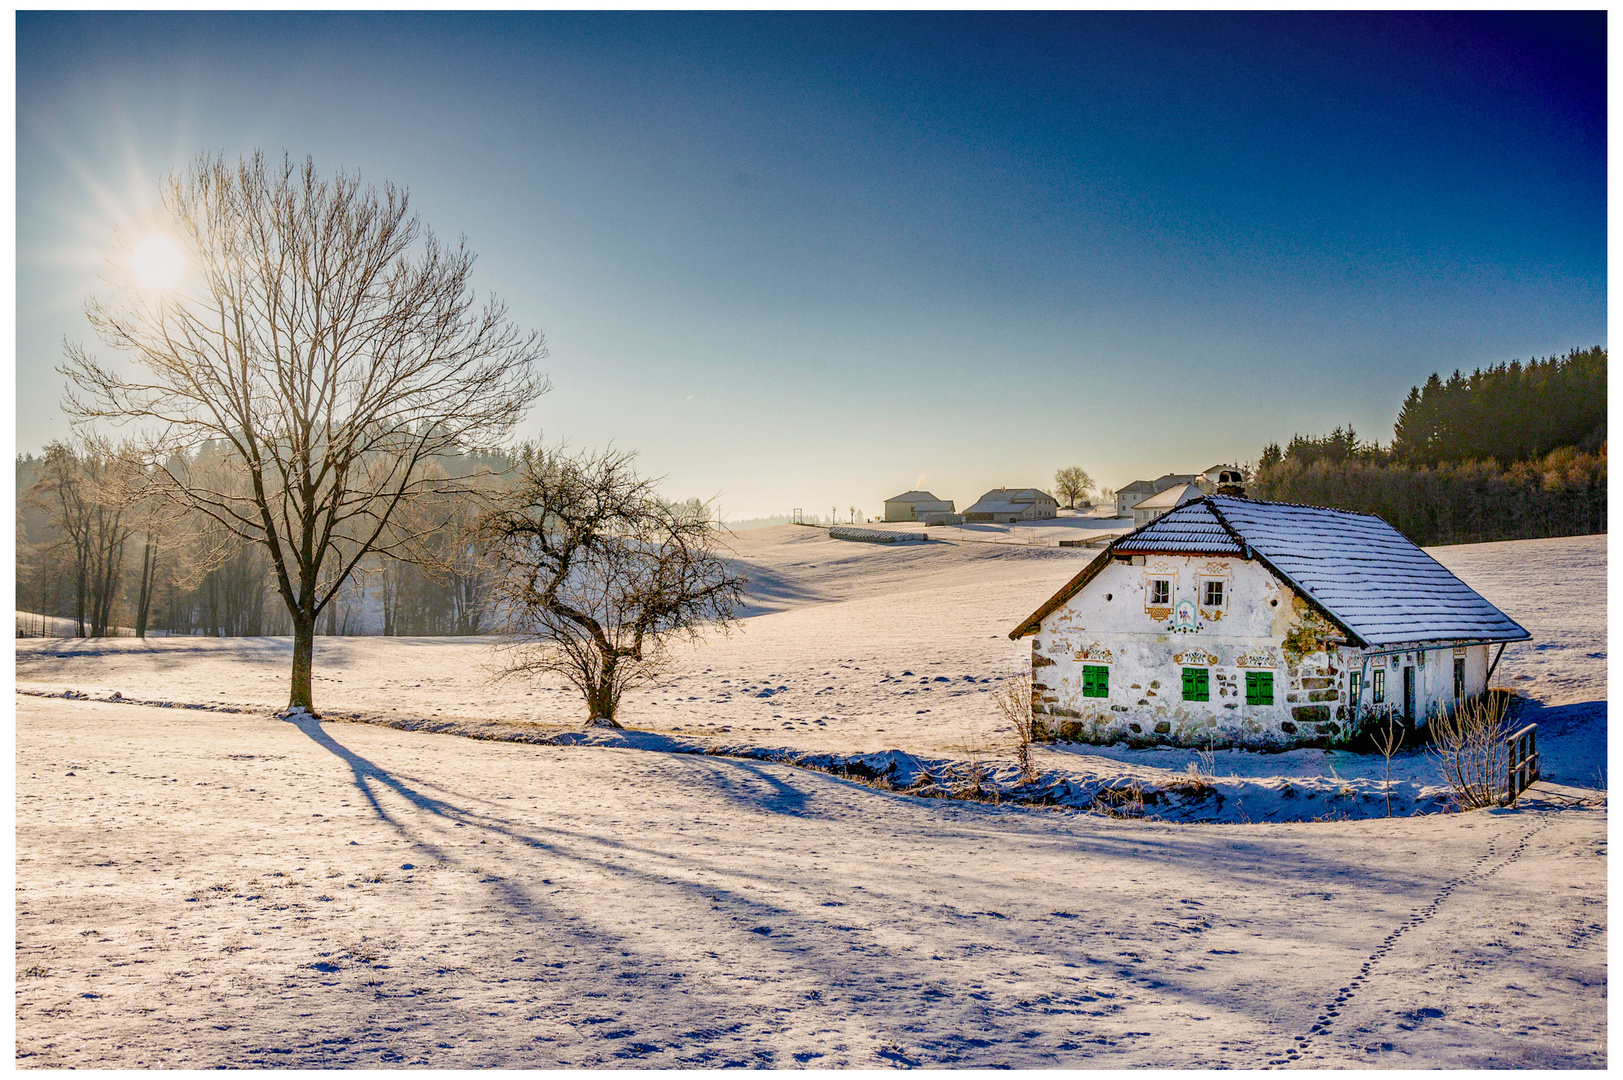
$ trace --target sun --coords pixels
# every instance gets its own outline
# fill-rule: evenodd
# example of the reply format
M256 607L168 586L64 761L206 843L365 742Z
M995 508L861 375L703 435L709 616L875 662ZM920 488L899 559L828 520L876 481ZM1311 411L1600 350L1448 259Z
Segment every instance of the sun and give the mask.
M162 291L172 289L180 283L187 266L186 255L180 246L169 236L157 233L148 236L134 245L129 254L128 267L137 282L145 288Z

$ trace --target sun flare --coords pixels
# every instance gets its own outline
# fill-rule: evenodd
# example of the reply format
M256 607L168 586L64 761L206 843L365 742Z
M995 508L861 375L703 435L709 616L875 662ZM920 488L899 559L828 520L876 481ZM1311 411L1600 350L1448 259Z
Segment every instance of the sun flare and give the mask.
M169 290L179 284L186 270L187 260L184 251L172 238L162 234L153 234L141 240L131 249L129 257L129 269L138 283L147 288L157 290Z

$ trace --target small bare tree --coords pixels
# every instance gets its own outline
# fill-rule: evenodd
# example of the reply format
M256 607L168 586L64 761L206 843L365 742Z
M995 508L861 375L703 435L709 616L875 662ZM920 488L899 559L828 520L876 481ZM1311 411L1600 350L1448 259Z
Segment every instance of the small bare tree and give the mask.
M1031 748L1036 736L1036 722L1032 706L1032 680L1030 672L1023 670L1006 675L994 698L994 704L1000 716L1014 733L1016 761L1023 778L1028 782L1036 779L1037 773L1031 758Z
M1464 809L1490 808L1501 803L1508 779L1509 751L1505 743L1505 720L1511 694L1503 690L1490 690L1481 696L1463 701L1451 712L1438 715L1430 721L1432 750L1444 779Z
M1376 748L1382 754L1384 761L1384 777L1383 786L1387 818L1392 817L1391 802L1391 764L1393 758L1405 740L1407 730L1398 721L1395 713L1388 711L1384 715L1372 737Z
M1068 508L1074 508L1076 503L1084 499L1093 485L1091 478L1082 468L1075 466L1061 467L1055 474L1055 493L1059 500L1065 503Z
M505 623L506 675L559 675L584 695L588 725L620 727L615 715L625 689L658 681L667 673L671 641L698 638L705 627L728 629L743 598L746 579L733 573L714 547L718 526L703 503L672 504L658 497L653 481L637 476L630 452L613 451L572 456L561 450L530 450L521 461L515 486L497 498L476 531L495 566L495 595Z
M79 346L69 346L63 371L73 384L65 404L78 423L133 421L149 433L143 457L163 493L266 549L294 630L290 707L312 709L311 676L316 619L348 583L367 553L390 550L408 539L392 523L402 505L445 484L424 469L433 456L469 445L494 445L548 386L533 364L546 354L540 333L518 331L494 298L480 307L469 282L475 256L463 246L445 247L409 210L405 191L387 184L381 193L349 173L323 179L310 161L273 165L257 154L234 164L209 156L166 182L155 230L187 272L166 288L141 276L129 242L111 261L112 300L87 299L88 321L103 344L126 355L128 370L97 362ZM217 488L187 454L211 439L224 441L247 483Z

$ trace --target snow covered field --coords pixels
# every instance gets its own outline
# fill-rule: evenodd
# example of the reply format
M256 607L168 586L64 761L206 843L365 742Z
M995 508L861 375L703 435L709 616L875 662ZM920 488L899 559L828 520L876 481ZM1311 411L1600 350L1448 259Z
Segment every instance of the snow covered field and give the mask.
M373 725L277 721L266 714L285 700L285 640L18 641L18 1058L26 1066L423 1065L1260 1065L1273 1061L1393 1067L1605 1065L1605 825L1595 796L1605 747L1605 537L1436 548L1435 555L1533 632L1534 642L1508 650L1496 680L1530 695L1554 789L1517 811L1366 821L1369 799L1332 797L1378 765L1351 753L1216 754L1214 778L1237 793L1222 825L1127 821L1063 810L919 799L784 765L714 756L480 741ZM622 720L663 739L739 749L1007 758L1008 739L991 714L990 693L1026 656L1005 634L1091 557L1092 551L981 544L869 545L789 526L738 535L760 598L742 630L690 651L672 685L628 698ZM558 732L579 722L578 703L559 688L489 685L484 645L440 640L317 639L317 704L334 714L499 734ZM1166 778L1191 764L1188 752L1054 746L1038 762L1055 775ZM1413 794L1433 779L1424 755L1407 755L1395 772ZM130 699L233 711L147 708Z

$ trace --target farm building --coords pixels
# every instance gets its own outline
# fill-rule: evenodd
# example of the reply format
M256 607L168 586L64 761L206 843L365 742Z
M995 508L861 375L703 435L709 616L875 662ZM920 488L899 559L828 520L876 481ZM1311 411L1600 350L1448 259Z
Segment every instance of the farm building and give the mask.
M964 511L964 520L971 522L1013 523L1041 519L1057 518L1058 503L1053 497L1037 489L1013 489L999 488L986 493L974 504Z
M1412 727L1484 690L1505 644L1531 635L1386 523L1374 516L1215 494L1184 505L1118 539L1009 635L1032 638L1033 708L1052 734L1089 741L1282 748L1343 742L1376 716L1395 714Z
M1143 500L1177 485L1198 484L1205 478L1200 474L1164 474L1154 480L1138 480L1115 490L1116 517L1131 517L1134 506Z
M1194 500L1204 494L1202 489L1193 484L1180 484L1166 489L1134 505L1131 510L1135 527L1145 525L1171 510Z
M923 521L925 514L953 514L954 504L949 500L939 500L931 492L914 490L906 492L890 499L885 500L885 521L890 522Z

